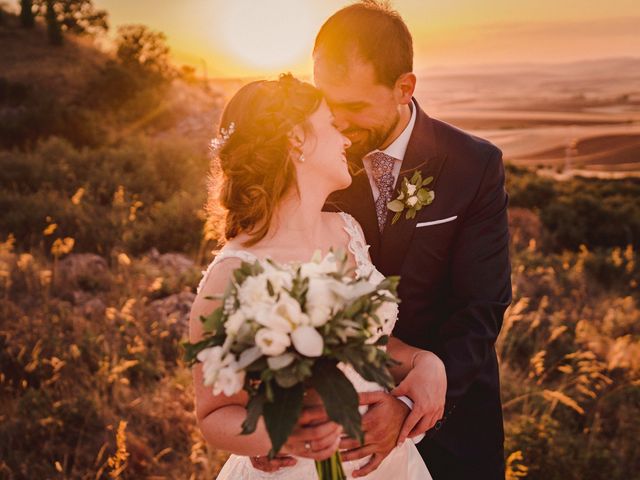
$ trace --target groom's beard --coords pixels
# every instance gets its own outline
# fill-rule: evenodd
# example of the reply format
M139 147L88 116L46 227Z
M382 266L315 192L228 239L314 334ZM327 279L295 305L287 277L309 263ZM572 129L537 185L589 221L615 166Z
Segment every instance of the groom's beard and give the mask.
M351 127L341 132L345 135L352 141L352 145L347 150L347 157L350 163L358 164L367 154L377 149L384 144L396 127L400 119L400 115L396 112L395 116L391 119L389 123L383 126L369 129L364 129Z

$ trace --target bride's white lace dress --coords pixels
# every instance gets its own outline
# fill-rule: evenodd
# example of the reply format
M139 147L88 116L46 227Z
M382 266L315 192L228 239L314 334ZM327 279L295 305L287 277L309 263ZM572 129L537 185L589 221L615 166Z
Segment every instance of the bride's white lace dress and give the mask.
M297 464L291 467L285 467L275 472L269 473L254 469L248 456L231 455L223 467L217 478L219 480L256 480L261 479L284 480L318 480L314 460L305 458L297 458ZM401 446L397 447L387 456L376 470L363 478L369 480L428 480L432 478L417 449L409 438ZM345 213L339 213L345 224L344 228L350 237L349 248L356 261L356 274L358 278L370 275L374 282L383 280L384 276L376 270L369 258L368 249L362 231L354 218ZM255 261L256 257L249 252L223 248L205 272L198 290L202 287L211 269L222 260L229 258L237 258L249 262ZM339 365L358 392L383 390L378 384L366 381L349 366ZM343 467L348 478L352 478L351 473L368 462L369 456L362 459L343 463ZM396 320L385 325L385 334L391 334Z

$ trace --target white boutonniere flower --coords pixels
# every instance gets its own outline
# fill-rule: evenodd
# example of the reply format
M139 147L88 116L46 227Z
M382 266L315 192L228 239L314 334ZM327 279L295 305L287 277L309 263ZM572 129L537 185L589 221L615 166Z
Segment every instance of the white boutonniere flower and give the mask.
M429 205L435 200L435 191L426 188L433 180L432 176L423 180L422 175L420 171L416 171L409 181L408 177L403 178L402 184L397 198L387 204L387 208L395 213L391 223L394 224L399 220L403 212L406 212L405 218L410 219L415 217L417 212L425 206Z

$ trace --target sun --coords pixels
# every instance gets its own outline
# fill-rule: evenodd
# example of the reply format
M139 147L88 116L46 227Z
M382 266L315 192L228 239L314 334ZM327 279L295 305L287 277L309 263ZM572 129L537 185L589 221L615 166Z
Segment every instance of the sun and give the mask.
M216 17L216 35L223 42L226 55L258 71L273 71L293 68L310 56L314 38L317 28L317 20L312 9L307 2L296 0L235 0L220 5Z

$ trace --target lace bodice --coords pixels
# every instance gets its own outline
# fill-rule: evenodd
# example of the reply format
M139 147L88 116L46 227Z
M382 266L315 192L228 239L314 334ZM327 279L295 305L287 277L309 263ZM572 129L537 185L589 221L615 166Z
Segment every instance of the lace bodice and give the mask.
M375 282L384 280L384 276L378 271L375 268L369 257L368 251L369 247L366 243L365 237L359 224L352 216L344 212L337 213L342 219L344 223L343 228L350 238L347 247L349 251L354 257L356 265L356 278L365 278L371 275L371 280ZM206 281L212 269L218 264L224 260L231 258L236 258L246 262L253 262L258 258L252 253L244 250L238 249L223 248L209 265L203 272L203 276L196 291L199 293Z

